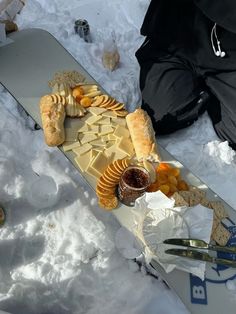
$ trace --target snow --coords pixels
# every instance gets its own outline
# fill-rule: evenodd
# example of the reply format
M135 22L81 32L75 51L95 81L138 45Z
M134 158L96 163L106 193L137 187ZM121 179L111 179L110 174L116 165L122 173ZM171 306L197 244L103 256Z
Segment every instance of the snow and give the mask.
M166 287L162 281L147 275L146 270L129 258L140 252L137 245L131 250L122 237L119 224L111 213L105 212L98 208L94 192L84 182L77 172L57 149L48 148L44 143L42 131L33 131L33 122L24 114L10 94L1 86L0 92L0 201L7 213L7 222L0 232L1 255L0 260L0 309L15 314L64 314L68 313L105 314L127 313L131 314L178 313L188 313L186 308L171 290ZM128 104L131 111L141 102L138 84L139 69L134 53L144 40L138 33L145 12L148 6L149 0L112 0L72 0L68 2L60 0L28 0L16 22L20 29L35 27L45 29L54 35L103 87L108 92L119 100ZM170 136L160 137L157 141L232 206L236 209L236 196L233 190L236 177L235 154L226 142L219 141L206 113L193 126L175 133ZM39 174L52 177L59 191L53 207L39 208L29 200L29 188ZM105 42L110 36L114 30L121 59L120 67L114 73L104 69L101 62L101 56ZM89 20L93 43L86 43L74 33L73 25L75 20L81 18ZM127 234L127 239L132 244L132 240ZM37 194L37 189L31 193Z

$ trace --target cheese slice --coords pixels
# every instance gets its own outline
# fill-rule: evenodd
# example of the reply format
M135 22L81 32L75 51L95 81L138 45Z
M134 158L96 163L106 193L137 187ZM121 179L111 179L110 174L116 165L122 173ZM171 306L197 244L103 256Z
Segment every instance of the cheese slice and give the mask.
M88 130L83 132L83 134L94 134L99 133L100 129L98 125L92 125L92 126L88 128Z
M99 134L100 136L105 135L107 134L115 132L114 131L114 130L111 126L107 125L101 125L101 129Z
M126 120L124 118L116 117L117 118L112 118L112 122L113 122L117 125L126 126Z
M96 116L99 115L100 115L108 110L106 108L94 107L89 107L87 110L91 113Z
M104 154L108 157L111 157L113 153L114 154L115 153L117 149L117 145L115 144L109 147L104 150Z
M113 134L115 135L113 136L120 137L118 138L127 137L127 139L130 135L130 133L128 129L122 126L118 125L115 130Z
M112 111L107 111L103 113L102 112L102 116L111 118L115 118L118 116Z
M101 177L101 173L97 171L91 167L88 167L86 171L86 173L90 175L96 179L97 180Z
M122 159L128 156L128 154L123 151L121 151L121 150L117 148L117 149L112 156L113 158L113 160Z
M66 141L77 141L78 139L78 135L77 130L68 128L63 129L65 130L65 137Z
M102 146L96 146L98 147L94 146L93 145L93 150L97 152L103 152L104 151L104 147Z
M80 133L87 132L89 129L88 125L84 124L83 126L78 129L78 133Z
M103 135L105 136L101 136L101 138L102 142L106 142L110 140L109 139L108 135Z
M75 157L75 161L76 163L79 167L82 172L84 172L88 167L91 161L91 151L89 151L84 154L80 156Z
M97 122L97 124L104 125L110 125L111 121L109 117L103 117L102 119Z
M75 154L79 156L87 152L92 149L92 145L91 145L88 143L85 144L79 147L73 148L72 150Z
M80 140L81 144L89 143L90 142L97 139L97 136L94 134L84 134Z
M134 153L134 148L132 143L130 139L123 137L125 138L121 138L117 145L117 148L124 152L125 153L129 156L131 157Z
M117 138L117 137L113 135L115 134L108 134L108 139L111 140L116 140Z
M98 140L91 141L90 144L94 146L100 146L105 147L106 145L107 144L100 139L96 139Z
M71 142L63 144L62 146L64 151L66 152L78 147L82 145L81 144L80 141L75 142L71 143Z
M103 118L101 115L96 116L94 115L93 115L87 119L86 122L88 125L91 125L95 123Z
M102 174L106 169L108 165L109 161L109 160L106 155L102 152L99 152L97 156L94 159L90 166L92 168Z

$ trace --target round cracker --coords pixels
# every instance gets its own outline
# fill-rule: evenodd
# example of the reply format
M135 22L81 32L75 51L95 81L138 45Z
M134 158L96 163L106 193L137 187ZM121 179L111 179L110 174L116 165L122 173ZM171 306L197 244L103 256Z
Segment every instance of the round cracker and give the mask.
M117 103L116 107L112 108L108 108L114 111L121 111L124 107L125 105L122 103Z
M121 117L125 117L128 113L128 111L124 109L121 110L115 111L113 112L115 112L117 116Z
M110 164L107 169L108 173L112 175L114 178L115 176L115 179L119 180L121 175L121 171L117 171L113 164Z
M104 180L111 184L112 184L113 187L117 185L117 180L116 180L110 176L108 172L106 170L103 174L103 176Z
M95 101L93 103L92 101L91 107L98 107L103 103L104 95L100 95L100 96L95 97Z
M108 189L114 186L114 184L112 183L110 183L103 178L103 176L101 176L98 182L98 184L101 183L101 186L104 186L104 188Z
M112 187L109 189L103 189L101 186L97 185L96 188L96 194L100 197L105 197L110 198L114 196L115 188L112 188Z
M114 167L118 174L119 172L120 176L121 174L123 171L124 170L120 169L117 163L117 161L114 161L113 164Z
M123 166L122 159L117 159L119 160L115 160L114 165L116 165L118 169L120 169L121 172L123 172L124 168Z
M109 199L103 198L99 198L99 202L98 203L100 207L104 209L109 210L115 209L118 205L118 200L116 196L112 197L114 198Z

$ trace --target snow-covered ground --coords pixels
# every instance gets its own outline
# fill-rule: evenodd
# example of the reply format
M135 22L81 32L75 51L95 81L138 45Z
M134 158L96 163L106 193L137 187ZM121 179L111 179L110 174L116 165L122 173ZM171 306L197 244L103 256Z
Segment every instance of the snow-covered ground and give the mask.
M32 130L32 121L23 114L7 91L0 88L0 201L7 212L7 222L0 232L0 309L15 314L83 314L115 314L119 313L142 314L188 313L181 301L159 280L145 274L144 270L131 260L125 259L116 248L115 241L116 234L120 227L112 214L105 212L98 208L94 192L85 184L77 172L57 149L49 149L44 142L42 132ZM127 104L130 110L140 104L140 95L138 87L139 68L134 54L144 39L138 34L149 0L68 0L27 0L26 6L16 20L20 29L38 27L51 32L110 94ZM192 127L158 139L159 143L199 177L232 206L236 209L236 195L234 191L234 183L236 179L235 154L225 143L219 141L207 116L203 115ZM37 177L36 173L53 177L59 187L59 199L55 206L45 209L36 209L28 201L29 188ZM105 40L110 36L111 31L115 31L117 44L121 58L120 66L114 73L104 69L101 62L101 56ZM75 34L73 29L74 21L82 17L89 21L93 43L86 43Z

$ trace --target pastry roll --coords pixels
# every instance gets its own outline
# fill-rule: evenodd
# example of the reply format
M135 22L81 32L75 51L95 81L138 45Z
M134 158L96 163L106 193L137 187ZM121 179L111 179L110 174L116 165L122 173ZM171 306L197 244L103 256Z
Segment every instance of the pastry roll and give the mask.
M126 120L128 128L130 132L131 137L135 151L138 161L143 161L148 160L152 162L156 162L160 161L160 157L157 150L157 146L155 138L155 135L151 120L148 114L144 110L140 109L136 109L134 112L130 113L126 116Z
M61 144L65 141L65 132L64 128L65 112L65 98L59 95L46 95L41 98L40 103L40 110L43 130L44 132L45 141L48 146L57 146Z

